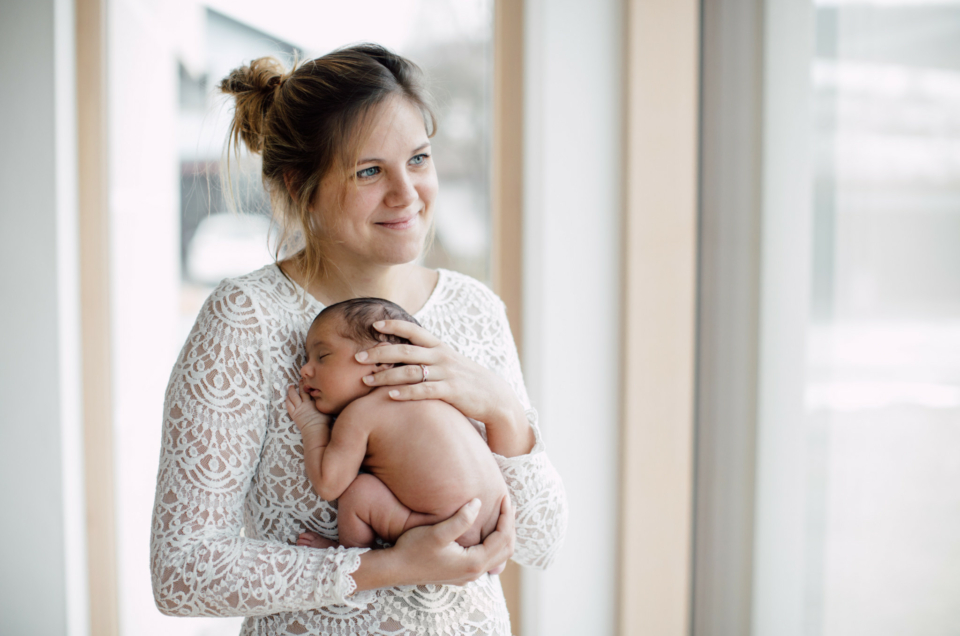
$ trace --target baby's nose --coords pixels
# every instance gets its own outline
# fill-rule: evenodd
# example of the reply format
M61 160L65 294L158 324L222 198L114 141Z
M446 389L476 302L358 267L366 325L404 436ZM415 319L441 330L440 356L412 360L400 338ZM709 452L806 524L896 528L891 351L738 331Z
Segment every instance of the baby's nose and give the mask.
M307 377L312 375L312 370L310 367L309 363L305 363L300 369L300 373L301 377Z

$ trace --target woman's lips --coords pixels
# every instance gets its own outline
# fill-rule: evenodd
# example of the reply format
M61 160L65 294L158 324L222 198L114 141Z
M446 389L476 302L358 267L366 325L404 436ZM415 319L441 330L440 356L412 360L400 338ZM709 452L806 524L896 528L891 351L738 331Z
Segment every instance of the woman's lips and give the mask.
M378 222L377 225L384 227L388 229L399 230L407 229L413 226L418 218L418 214L414 214L404 218L387 222Z

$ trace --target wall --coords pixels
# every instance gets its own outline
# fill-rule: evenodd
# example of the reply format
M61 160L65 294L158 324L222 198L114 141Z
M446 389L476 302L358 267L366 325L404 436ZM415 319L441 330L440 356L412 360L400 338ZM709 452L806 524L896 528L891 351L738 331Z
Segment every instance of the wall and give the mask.
M540 415L549 456L564 480L571 512L566 544L551 569L545 572L523 572L523 636L574 634L614 634L615 626L618 454L619 330L621 179L623 8L619 0L598 0L591 2L528 0L525 15L525 96L524 355L527 384Z
M76 162L73 71L74 47L72 2L56 0L22 2L4 0L0 6L0 55L4 61L0 77L8 98L0 102L0 121L4 121L4 151L0 156L0 277L5 308L0 314L0 402L3 410L0 445L6 452L0 465L0 506L4 521L0 528L0 609L3 634L84 634L86 604L84 594L82 487L79 452L79 338L76 224Z

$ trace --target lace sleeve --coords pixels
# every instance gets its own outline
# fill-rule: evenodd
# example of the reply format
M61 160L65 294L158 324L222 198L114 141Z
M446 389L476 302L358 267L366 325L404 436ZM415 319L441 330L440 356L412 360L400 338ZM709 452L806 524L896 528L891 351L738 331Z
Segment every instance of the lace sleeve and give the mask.
M503 303L497 302L499 313L495 322L497 334L495 349L500 350L493 358L493 370L502 376L513 388L525 409L536 440L534 447L529 454L509 458L494 454L516 507L516 545L513 560L523 565L543 569L551 564L562 545L566 532L568 517L567 500L561 479L544 451L536 410L532 408L524 383L517 351Z
M152 582L157 607L166 615L249 616L343 604L364 608L369 593L356 593L352 573L359 567L362 550L342 548L319 550L242 537L244 502L258 466L269 417L270 365L261 311L251 295L235 283L225 282L208 298L172 372L165 399L162 445L152 526L151 547Z

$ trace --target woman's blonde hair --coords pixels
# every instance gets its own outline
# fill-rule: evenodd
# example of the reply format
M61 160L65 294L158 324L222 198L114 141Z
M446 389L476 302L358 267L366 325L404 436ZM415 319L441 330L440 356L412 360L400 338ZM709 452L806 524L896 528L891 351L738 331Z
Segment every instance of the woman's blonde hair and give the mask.
M436 128L436 118L430 97L423 85L421 70L410 61L378 45L361 44L339 49L313 60L295 63L289 72L277 58L262 57L232 71L218 86L221 91L235 98L235 110L226 146L228 181L230 152L239 157L241 141L252 152L262 155L262 180L281 230L275 256L279 260L281 251L292 246L298 231L302 234L302 248L292 257L307 283L318 275L326 275L329 264L324 257L327 234L324 227L336 221L311 211L311 203L316 200L322 178L331 170L339 170L341 177L337 182L344 185L354 172L360 146L364 141L365 120L374 108L393 96L400 96L418 107L423 115L428 136L433 136Z

